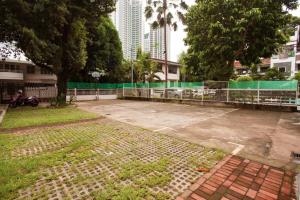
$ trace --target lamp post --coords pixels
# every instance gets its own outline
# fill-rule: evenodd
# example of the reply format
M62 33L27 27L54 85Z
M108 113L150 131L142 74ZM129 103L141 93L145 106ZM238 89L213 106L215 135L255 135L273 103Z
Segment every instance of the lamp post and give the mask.
M131 58L131 82L133 87L133 48L132 46L130 50L131 54L130 56Z

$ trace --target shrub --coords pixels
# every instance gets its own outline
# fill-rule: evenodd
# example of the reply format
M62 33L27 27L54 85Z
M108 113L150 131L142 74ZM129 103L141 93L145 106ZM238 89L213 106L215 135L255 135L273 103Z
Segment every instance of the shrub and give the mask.
M238 82L245 81L253 81L252 77L248 76L241 76L236 79Z

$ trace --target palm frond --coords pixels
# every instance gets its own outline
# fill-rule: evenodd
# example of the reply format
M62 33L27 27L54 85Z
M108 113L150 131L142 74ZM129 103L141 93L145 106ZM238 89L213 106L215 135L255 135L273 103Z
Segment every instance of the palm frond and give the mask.
M163 14L164 10L165 9L161 6L157 8L156 11L157 12L161 14Z
M188 8L188 5L184 2L186 1L181 0L180 7L185 10L189 9Z
M154 11L152 7L150 6L146 6L145 11L145 15L146 19L148 19L152 17Z
M159 6L157 5L162 5L162 1L160 0L156 0L158 1L153 1L154 8L155 7Z
M185 16L182 12L178 11L177 10L177 15L180 21L184 24L186 24L186 20Z
M165 19L162 17L159 22L159 26L162 27L165 25Z
M157 21L154 21L151 25L153 29L155 29L159 28L160 25L159 24Z
M169 3L169 7L173 7L175 10L178 6L178 5L174 3Z
M158 13L157 16L157 21L160 21L161 17L162 17L161 13Z
M172 25L174 31L177 31L178 27L177 23L175 21Z
M171 12L170 11L167 15L167 24L169 25L173 24L172 23L173 16Z

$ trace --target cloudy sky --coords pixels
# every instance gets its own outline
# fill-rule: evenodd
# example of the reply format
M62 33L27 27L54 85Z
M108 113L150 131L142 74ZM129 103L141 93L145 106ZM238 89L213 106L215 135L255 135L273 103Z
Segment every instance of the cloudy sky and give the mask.
M184 27L182 26L180 26L178 31L174 32L172 32L171 39L171 47L170 60L175 61L177 61L179 55L182 51L186 51L187 47L184 44L183 40L186 36L186 34L184 31ZM300 17L300 8L299 6L298 10L293 11L292 14ZM186 0L186 2L190 5L194 4L195 1L193 0ZM300 2L300 0L299 0L299 4Z

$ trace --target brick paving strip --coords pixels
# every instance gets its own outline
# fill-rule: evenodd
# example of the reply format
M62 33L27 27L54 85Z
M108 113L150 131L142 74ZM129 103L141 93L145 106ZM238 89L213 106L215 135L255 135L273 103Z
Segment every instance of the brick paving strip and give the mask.
M219 200L217 199L226 200L237 200L241 199L246 200L256 199L257 200L292 200L296 199L294 187L293 186L295 174L290 171L284 171L284 170L266 165L253 161L236 156L230 155L220 162L208 173L203 176L186 191L175 200Z

